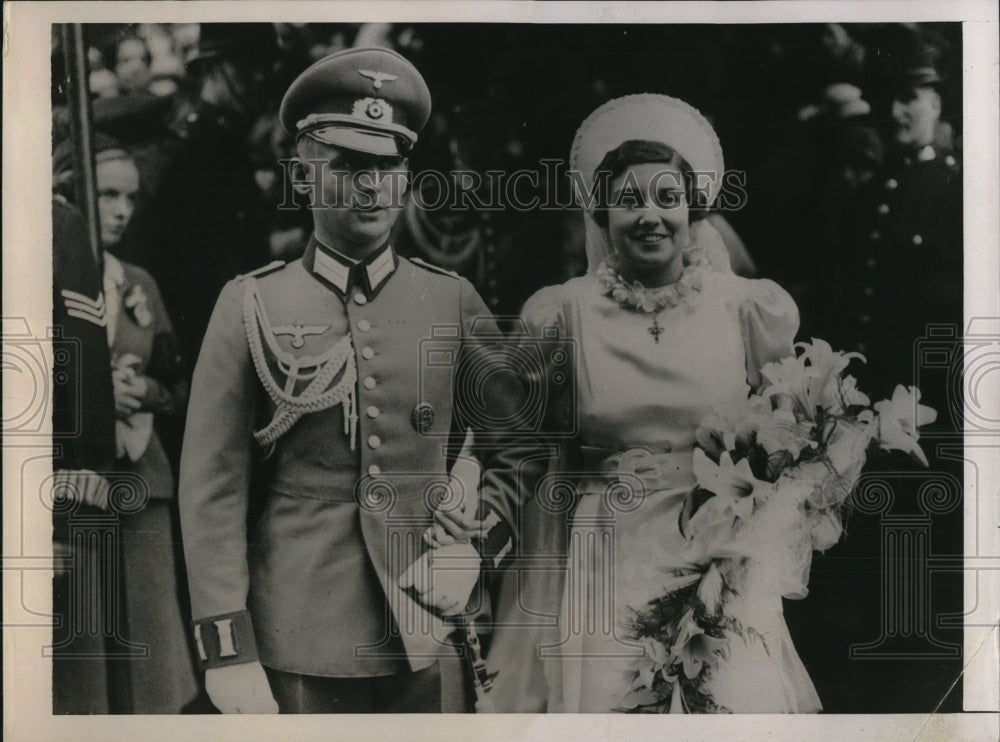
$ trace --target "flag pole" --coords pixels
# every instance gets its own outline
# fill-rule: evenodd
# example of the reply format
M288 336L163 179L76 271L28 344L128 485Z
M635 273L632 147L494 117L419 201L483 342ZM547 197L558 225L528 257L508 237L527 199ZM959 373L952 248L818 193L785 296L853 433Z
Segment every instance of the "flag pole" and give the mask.
M67 84L67 101L73 144L74 166L74 184L76 204L86 219L88 227L88 240L91 251L99 267L103 265L99 224L98 199L94 159L93 118L89 87L89 74L86 43L82 24L76 23L61 24L61 32L65 61L65 72Z

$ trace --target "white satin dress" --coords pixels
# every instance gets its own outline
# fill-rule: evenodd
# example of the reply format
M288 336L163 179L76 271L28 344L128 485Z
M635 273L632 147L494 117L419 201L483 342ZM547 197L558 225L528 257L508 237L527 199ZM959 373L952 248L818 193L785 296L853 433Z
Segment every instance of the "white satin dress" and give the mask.
M714 407L730 398L746 397L763 364L790 354L799 316L792 298L774 282L711 272L689 306L683 304L665 309L656 316L662 331L655 341L651 315L625 308L603 294L597 277L589 275L540 290L526 305L522 316L535 337L551 337L556 327L575 363L576 397L553 400L562 421L575 420L579 432L549 473L569 464L576 495L573 508L560 514L542 499L527 511L535 520L524 522L525 539L536 553L563 549L569 566L559 574L522 573L518 587L506 590L497 613L499 623L490 653L490 664L501 671L494 686L498 711L609 712L620 707L630 679L630 665L644 650L628 637L630 610L663 593L671 570L688 564L681 554L689 546L678 527L681 506L694 481L689 465L697 426ZM729 659L713 670L710 689L717 703L735 712L809 712L821 709L815 690L791 642L782 614L781 593L771 587L766 568L749 571L736 603L729 607L764 640L730 637ZM504 628L504 619L523 611L544 616L547 607L559 616L557 625L546 629ZM648 475L648 461L659 465L659 475ZM638 486L608 488L615 480ZM545 683L534 672L542 661Z

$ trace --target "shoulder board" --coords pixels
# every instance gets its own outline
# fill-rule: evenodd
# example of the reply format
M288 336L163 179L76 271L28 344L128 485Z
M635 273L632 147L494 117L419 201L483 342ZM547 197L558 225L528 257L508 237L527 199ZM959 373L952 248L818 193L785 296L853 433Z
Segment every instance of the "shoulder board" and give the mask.
M429 263L419 258L412 257L408 259L415 264L432 272L456 278L460 278L460 274Z
M254 278L269 274L283 268L286 264L286 261L282 260L275 260L269 264L245 274L238 275L236 279L238 281L253 277Z

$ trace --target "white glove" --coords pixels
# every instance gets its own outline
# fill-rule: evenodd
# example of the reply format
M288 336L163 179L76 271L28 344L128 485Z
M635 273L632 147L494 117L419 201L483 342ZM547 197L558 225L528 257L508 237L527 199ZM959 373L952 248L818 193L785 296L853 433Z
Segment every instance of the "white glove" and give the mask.
M481 558L476 549L469 543L455 543L427 551L406 569L399 581L400 587L404 589L411 587L415 589L422 603L437 610L445 616L458 614L463 611L480 574Z
M261 662L250 662L208 669L206 673L206 690L212 702L221 713L264 714L278 713L278 706L274 698Z

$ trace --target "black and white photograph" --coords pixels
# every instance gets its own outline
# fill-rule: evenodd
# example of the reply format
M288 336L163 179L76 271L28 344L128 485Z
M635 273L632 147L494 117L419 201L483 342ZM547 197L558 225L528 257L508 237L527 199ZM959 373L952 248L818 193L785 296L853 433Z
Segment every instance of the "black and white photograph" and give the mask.
M999 720L1000 243L997 12L991 3L609 3L9 3L4 6L4 668L5 738L284 738L288 735L429 739L649 738L996 739Z

